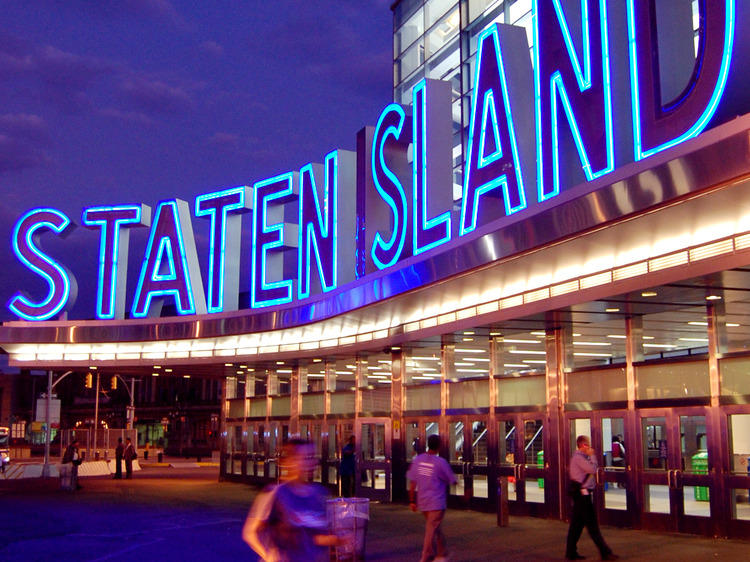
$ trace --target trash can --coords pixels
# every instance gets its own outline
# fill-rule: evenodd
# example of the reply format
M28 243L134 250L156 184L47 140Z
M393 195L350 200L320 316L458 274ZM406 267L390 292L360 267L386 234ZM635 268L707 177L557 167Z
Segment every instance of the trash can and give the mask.
M59 466L60 484L60 489L70 491L75 489L75 486L73 482L73 478L72 463L64 463Z
M499 477L497 483L497 526L504 527L509 525L508 481L508 477Z
M352 539L344 544L333 548L334 560L363 560L365 552L365 542L369 516L369 499L352 497L350 498L338 498L327 500L327 519L332 533L341 536L348 536Z
M544 468L544 452L545 451L541 450L537 453L537 466L540 468ZM540 488L544 488L544 479L539 477L538 482L538 487Z
M691 457L693 474L708 474L708 455L706 451L700 451ZM694 499L697 501L709 501L709 488L704 486L694 486Z

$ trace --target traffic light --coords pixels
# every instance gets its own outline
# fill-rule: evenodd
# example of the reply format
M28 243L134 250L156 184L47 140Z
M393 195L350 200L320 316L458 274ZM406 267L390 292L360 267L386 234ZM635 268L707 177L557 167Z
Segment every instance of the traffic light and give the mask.
M116 390L117 388L117 377L115 374L111 379L111 390Z
M85 387L91 389L93 386L93 378L91 373L90 372L86 374L85 379Z

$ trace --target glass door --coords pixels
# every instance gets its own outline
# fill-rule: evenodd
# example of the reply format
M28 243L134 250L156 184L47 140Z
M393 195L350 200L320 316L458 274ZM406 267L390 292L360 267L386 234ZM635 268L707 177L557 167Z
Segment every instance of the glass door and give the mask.
M729 523L728 528L730 536L745 538L750 535L750 406L745 405L740 406L725 406L722 419L726 426L722 428L722 433L728 442L728 453L729 465L724 477L724 497L729 499L719 502L728 512Z
M598 466L596 477L596 492L594 498L601 524L628 526L633 524L632 511L628 510L628 500L629 476L628 463L631 459L630 448L626 441L626 428L624 411L598 412L574 412L567 415L569 433L568 438L569 448L566 460L567 463L577 447L576 442L579 435L588 436L595 452Z
M707 534L712 534L712 515L711 497L714 486L712 450L708 441L709 434L707 407L643 410L639 412L640 425L641 461L642 523L644 527L662 530Z
M486 509L490 506L489 497L489 475L490 471L489 434L486 416L470 416L453 416L448 419L448 433L449 463L456 476L458 483L451 491L452 503L459 505L482 509Z
M545 505L545 484L548 468L544 455L544 426L542 413L536 412L532 414L518 414L498 416L496 420L497 428L497 476L508 479L509 512L515 515L525 515L544 516L547 512Z
M355 475L357 495L380 501L390 501L391 497L391 418L360 418L357 422L357 437L356 442L357 458L359 462Z

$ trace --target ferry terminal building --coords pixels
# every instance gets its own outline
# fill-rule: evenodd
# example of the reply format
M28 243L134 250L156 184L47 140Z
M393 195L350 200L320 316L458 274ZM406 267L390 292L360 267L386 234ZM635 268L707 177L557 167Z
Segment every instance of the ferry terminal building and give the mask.
M129 206L86 208L81 221L102 231L150 222L151 233L142 272L126 319L124 289L116 283L117 244L113 244L101 276L96 320L55 320L66 303L65 278L33 242L32 233L54 237L68 217L51 209L33 210L18 220L15 243L18 258L49 277L50 295L16 301L19 320L2 324L0 343L14 366L58 372L96 367L102 372L147 377L207 376L222 381L221 478L262 484L278 477L277 453L285 439L297 435L314 441L320 462L315 478L337 490L340 450L351 434L357 441L357 495L390 502L406 499L406 467L434 432L443 436L443 450L460 482L451 491L452 505L494 510L500 476L509 479L510 513L565 519L567 465L578 434L589 435L599 458L597 508L603 523L723 536L747 536L750 529L750 295L750 106L740 61L747 60L748 1L689 2L668 9L652 1L401 0L394 3L394 98L375 126L357 132L357 152L333 151L322 166L263 180L246 189L198 197L192 214L211 216L220 245L205 283L194 272L190 210L177 200L160 202L150 221ZM254 246L251 308L238 309L231 259L241 223L243 242ZM152 317L160 300L173 305L179 316ZM621 436L625 462L612 461L613 438ZM240 208L248 211L240 223L226 218ZM297 216L297 246L286 238ZM274 214L274 197L289 207ZM302 208L317 212L308 222Z

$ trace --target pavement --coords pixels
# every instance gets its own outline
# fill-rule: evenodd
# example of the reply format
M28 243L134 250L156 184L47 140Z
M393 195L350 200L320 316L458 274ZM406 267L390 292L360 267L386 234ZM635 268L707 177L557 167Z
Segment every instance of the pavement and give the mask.
M61 492L57 479L28 479L0 482L0 561L39 561L69 559L90 561L255 560L254 554L241 540L240 531L248 509L258 490L245 484L218 482L217 467L179 468L151 467L136 474L132 480L114 480L108 477L82 478L83 489L76 492ZM562 560L567 524L560 521L527 517L511 517L509 527L499 528L494 515L470 511L448 510L444 524L452 561ZM737 560L748 559L750 542L604 527L602 532L612 548L624 560L674 561ZM424 519L403 505L371 503L366 552L366 560L397 561L417 561L420 555ZM585 533L578 545L580 552L591 559L597 559L595 546Z

